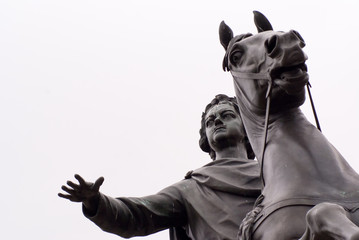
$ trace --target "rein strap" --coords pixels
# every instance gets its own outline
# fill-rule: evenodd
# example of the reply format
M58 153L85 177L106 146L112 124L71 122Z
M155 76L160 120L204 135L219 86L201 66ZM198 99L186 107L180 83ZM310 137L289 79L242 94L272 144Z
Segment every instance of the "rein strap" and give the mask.
M319 124L319 119L316 112L313 99L311 93L310 89L311 87L311 83L310 85L309 80L307 84L307 89L310 100L313 113L316 123L317 127L318 130L321 131L320 122Z

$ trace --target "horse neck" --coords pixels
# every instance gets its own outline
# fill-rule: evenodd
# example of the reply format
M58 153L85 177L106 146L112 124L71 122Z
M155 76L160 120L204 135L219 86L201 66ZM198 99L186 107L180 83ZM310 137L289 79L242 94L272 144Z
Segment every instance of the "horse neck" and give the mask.
M263 175L266 183L266 187L271 186L270 190L277 189L282 189L284 193L290 189L297 189L301 186L320 184L322 187L322 181L326 184L328 189L339 183L344 183L349 186L347 190L354 184L348 184L353 182L357 183L359 177L335 148L315 126L308 121L300 109L298 107L285 110L279 113L269 115L268 133L267 138L264 159L262 155L264 144L264 115L255 116L242 109L243 122L247 132L250 142L258 160L263 168ZM303 182L291 181L296 177ZM307 179L302 179L305 170ZM286 171L282 171L278 169L286 169ZM304 183L308 179L312 181ZM289 187L285 191L284 187ZM346 174L338 174L344 172ZM345 187L341 186L342 190Z
M249 140L251 144L257 158L261 164L262 158L262 154L264 145L265 125L265 115L263 114L258 115L246 108L242 106L240 110L244 125L248 135ZM290 125L295 126L303 126L314 127L306 118L303 114L299 107L295 108L288 109L278 113L269 115L268 128L267 143L275 131L286 126L290 123ZM287 131L281 131L281 134L285 135Z
M357 193L359 184L359 176L350 166L335 148L316 127L309 122L298 107L285 110L278 113L269 115L268 132L264 157L262 159L262 153L264 145L264 136L265 132L264 125L265 119L265 114L256 114L245 106L239 101L241 114L243 122L253 149L259 162L262 167L262 176L264 180L265 186L262 193L266 196L266 204L268 204L295 197L330 199L336 199L344 193L346 193L348 198L352 195L347 193Z

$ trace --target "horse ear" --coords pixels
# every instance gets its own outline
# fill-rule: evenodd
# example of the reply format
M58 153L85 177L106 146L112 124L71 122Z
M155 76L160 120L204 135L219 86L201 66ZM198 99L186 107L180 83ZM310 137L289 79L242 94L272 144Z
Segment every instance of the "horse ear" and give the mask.
M222 21L220 25L219 30L220 41L225 50L227 50L228 45L230 41L233 37L233 32L230 27L226 25L224 21Z
M257 11L253 11L254 17L254 21L257 28L258 32L259 33L264 31L273 30L273 29L268 19L261 13Z

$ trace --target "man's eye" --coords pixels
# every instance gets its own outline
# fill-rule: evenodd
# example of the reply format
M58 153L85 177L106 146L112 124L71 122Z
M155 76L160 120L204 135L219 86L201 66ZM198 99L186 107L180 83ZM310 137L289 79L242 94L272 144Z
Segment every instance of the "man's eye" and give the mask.
M242 52L238 51L237 51L233 53L230 58L231 62L236 63L238 63L240 60L242 56Z
M231 119L236 117L233 115L234 114L229 113L225 114L223 116L224 119Z
M208 127L212 126L214 121L212 120L208 120L206 123L206 127Z

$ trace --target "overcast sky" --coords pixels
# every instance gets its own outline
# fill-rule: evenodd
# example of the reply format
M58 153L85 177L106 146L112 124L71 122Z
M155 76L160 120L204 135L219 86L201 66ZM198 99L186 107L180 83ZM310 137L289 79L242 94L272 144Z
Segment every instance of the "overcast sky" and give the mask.
M294 29L301 33L307 44L304 49L309 58L308 65L313 96L324 134L358 172L359 98L358 68L359 44L359 4L358 0L326 1L301 0L297 1L183 0L179 1L163 0L64 0L60 1L38 0L1 0L0 5L0 121L1 197L2 215L0 221L2 239L28 239L75 240L122 239L114 235L103 232L81 214L81 205L61 199L57 196L61 186L77 172L90 182L103 175L106 179L100 191L112 196L142 196L155 193L165 187L182 179L188 170L197 168L210 161L208 154L202 152L198 146L200 118L206 104L218 93L234 95L232 79L229 73L223 72L221 67L224 51L218 40L218 26L223 19L237 33L255 32L252 10L259 10L267 16L276 30L286 31ZM168 232L164 231L144 239L168 239ZM302 108L309 120L314 122L308 101Z

